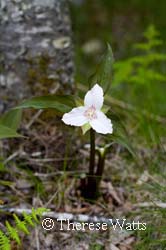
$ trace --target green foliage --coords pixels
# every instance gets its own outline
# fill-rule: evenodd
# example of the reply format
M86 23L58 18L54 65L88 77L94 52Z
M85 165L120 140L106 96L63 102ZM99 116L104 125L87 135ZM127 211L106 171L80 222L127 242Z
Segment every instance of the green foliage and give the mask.
M135 44L133 48L138 49L138 53L141 52L141 54L132 57L119 62L115 63L115 72L113 84L116 85L123 83L141 84L146 85L150 84L152 80L153 81L166 81L166 77L164 73L160 72L156 66L156 63L160 63L161 62L166 61L166 55L160 52L156 52L156 47L157 47L163 44L162 40L158 38L159 34L154 27L155 26L150 26L144 34L146 41L141 43Z
M110 45L108 43L107 48L107 50L101 61L96 70L95 74L90 77L90 80L91 86L95 84L95 83L99 83L103 89L105 93L109 90L112 77L112 69L114 60L113 55L113 53Z
M151 211L147 209L142 211L142 215L144 215L146 219L147 227L145 231L137 230L139 231L135 232L137 239L137 241L134 247L134 250L145 250L143 249L152 250L160 250L158 249L165 250L166 248L166 237L165 239L166 233L166 225L162 222L165 221L166 217L165 209L159 208L157 208L153 211Z
M9 111L3 115L0 119L0 124L4 124L3 125L8 127L14 130L17 130L19 128L21 121L22 114L22 110L13 109Z
M38 215L39 217L43 215L43 213L48 211L48 209L42 208L43 207L39 208L36 210L33 208L32 209L32 214L31 214L33 219L37 222L39 221L37 217Z
M6 227L8 232L11 239L17 242L17 244L20 244L20 239L18 234L18 230L16 228L12 227L10 223L7 221L6 222Z
M24 212L23 211L23 215L25 222L26 222L33 227L35 226L34 222L33 221L33 216L28 214ZM34 213L34 210L33 211Z
M83 135L88 131L89 131L91 127L89 123L84 124L81 128L82 128Z
M19 219L17 215L15 214L13 214L14 219L15 223L15 226L11 225L7 220L6 223L6 230L5 234L4 232L0 230L0 249L3 250L11 250L11 241L14 240L19 246L21 243L21 239L19 234L22 233L28 234L30 233L28 228L29 226L34 227L35 227L38 222L39 224L39 217L41 217L44 212L48 211L48 209L42 208L40 208L36 209L32 208L32 213L30 214L25 213L27 212L23 212L23 220Z
M11 250L10 241L8 237L0 230L0 249L3 250Z
M125 126L120 119L121 118L115 117L111 118L111 115L108 114L109 117L113 120L114 128L114 133L106 136L106 140L109 144L111 141L111 145L113 142L113 144L115 143L122 146L125 149L130 153L132 157L136 160L137 156L136 157L136 153L133 147L132 142L130 138L129 134L125 127Z
M18 134L15 130L10 128L10 127L5 126L1 124L0 125L0 139L9 138L18 137L22 136Z
M149 142L156 143L161 135L165 133L164 127L159 120L165 115L166 111L165 99L166 85L165 67L166 59L166 55L164 54L162 46L163 42L160 38L158 33L155 28L151 25L144 34L144 41L134 45L134 48L137 49L136 54L129 58L119 61L114 64L114 75L112 93L117 99L123 100L124 104L124 110L126 109L126 116L131 127L137 127L136 131L138 136L139 135L143 136ZM126 108L129 103L132 108L132 117L130 113L131 109Z
M22 115L22 109L28 108L41 109L54 109L54 110L57 114L61 114L70 111L75 105L76 100L77 102L77 98L73 96L65 95L67 96L59 95L48 95L50 96L45 96L35 97L25 101L17 107L11 110L2 116L0 120L0 139L18 137L22 136L16 132L20 124Z
M34 97L30 99L25 101L17 107L15 108L18 109L32 108L37 109L53 109L58 113L63 113L67 112L71 110L71 108L75 106L75 98L74 96L66 95L50 95L46 96Z
M18 137L22 136L16 132L19 126L21 121L22 111L20 110L11 110L6 113L0 118L0 139L9 138Z
M0 172L6 171L5 170L5 166L3 162L4 160L1 156L0 158Z
M15 220L16 226L18 229L19 230L25 233L25 234L29 234L29 231L26 226L26 221L21 221L16 214L13 214L13 216Z

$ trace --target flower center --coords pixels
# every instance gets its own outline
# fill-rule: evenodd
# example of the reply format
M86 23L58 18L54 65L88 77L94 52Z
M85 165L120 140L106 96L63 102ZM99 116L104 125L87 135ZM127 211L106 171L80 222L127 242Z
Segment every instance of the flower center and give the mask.
M98 118L97 117L96 112L96 108L93 106L90 107L86 110L84 114L86 118L88 118L90 120Z

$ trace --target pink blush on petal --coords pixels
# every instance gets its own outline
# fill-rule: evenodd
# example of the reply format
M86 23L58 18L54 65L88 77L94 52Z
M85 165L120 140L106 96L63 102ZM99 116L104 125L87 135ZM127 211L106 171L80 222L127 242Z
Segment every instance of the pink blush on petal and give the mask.
M96 109L93 105L87 109L84 113L84 116L88 119L90 120L97 119Z

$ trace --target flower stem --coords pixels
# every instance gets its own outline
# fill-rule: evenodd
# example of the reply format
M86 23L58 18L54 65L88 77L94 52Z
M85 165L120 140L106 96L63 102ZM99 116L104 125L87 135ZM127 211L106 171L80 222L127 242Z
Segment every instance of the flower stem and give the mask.
M90 176L94 175L95 161L95 132L91 127L90 132L90 161L89 170L89 174Z
M105 158L105 152L101 152L99 153L99 157L98 164L96 173L97 181L97 190L99 188L100 182L101 181L104 170Z
M97 181L96 183L95 166L95 151L96 153L95 146L95 132L91 127L90 132L90 155L89 168L89 172L87 177L85 181L82 181L82 192L83 196L87 199L92 200L96 199L98 195L96 191L97 191L96 187Z

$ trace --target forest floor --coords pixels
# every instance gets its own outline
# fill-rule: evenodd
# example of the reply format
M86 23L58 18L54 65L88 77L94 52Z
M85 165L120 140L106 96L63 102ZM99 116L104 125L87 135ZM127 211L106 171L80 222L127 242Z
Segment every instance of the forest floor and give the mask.
M166 188L165 174L163 169L163 176L148 168L151 163L159 162L162 167L164 164L164 148L166 144L163 143L162 149L158 147L146 148L141 145L133 145L137 156L135 160L131 155L123 146L115 144L107 156L105 170L100 189L101 193L100 197L94 201L90 201L81 197L79 187L82 176L87 172L89 153L85 146L88 140L88 134L84 138L80 136L81 132L77 128L73 134L73 128L66 128L65 125L50 112L39 113L35 119L31 118L37 112L27 111L21 129L21 133L28 137L20 139L3 140L0 146L1 156L5 161L5 168L1 169L0 194L2 207L19 208L28 209L34 207L46 207L59 214L68 213L75 215L84 214L91 217L96 216L99 218L103 217L109 219L126 219L128 223L137 222L146 223L146 230L126 230L119 227L114 230L112 226L107 226L105 230L92 230L88 229L84 230L68 230L67 223L63 223L64 230L60 230L60 223L54 219L55 224L53 229L48 231L43 229L41 223L36 228L31 230L31 234L27 236L22 235L22 245L17 248L13 241L12 249L40 250L59 249L82 249L99 250L104 249L108 250L153 249L161 250L166 249L166 226L164 222L166 218L166 203L162 202L165 198ZM11 216L1 212L1 224L7 219L12 222ZM96 140L96 144L101 144L103 140L100 135Z

